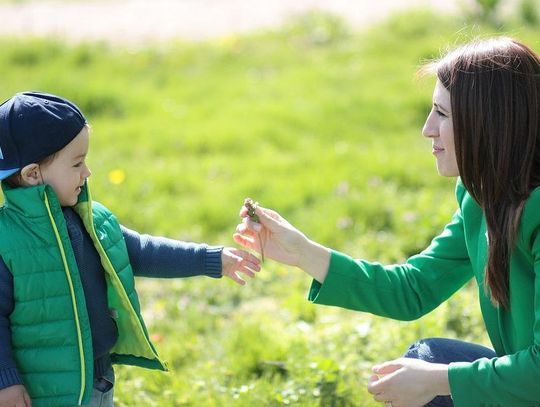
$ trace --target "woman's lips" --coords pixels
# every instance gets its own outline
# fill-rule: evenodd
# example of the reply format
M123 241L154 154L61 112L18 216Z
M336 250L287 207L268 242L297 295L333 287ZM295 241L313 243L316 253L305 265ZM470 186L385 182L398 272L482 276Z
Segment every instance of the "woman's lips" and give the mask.
M434 154L435 155L444 151L444 149L439 147L433 146L432 149L432 154Z

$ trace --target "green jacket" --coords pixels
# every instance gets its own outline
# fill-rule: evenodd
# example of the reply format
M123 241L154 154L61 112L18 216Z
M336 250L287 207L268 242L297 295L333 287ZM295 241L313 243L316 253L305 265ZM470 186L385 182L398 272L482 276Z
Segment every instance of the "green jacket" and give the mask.
M13 354L34 406L58 406L84 404L91 396L93 388L93 363L92 340L84 293L61 207L51 187L46 185L28 188L10 188L2 184L6 204L0 209L0 255L13 275L15 305L10 318ZM88 189L85 185L75 207L95 245L106 273L109 304L119 331L119 339L110 353L113 362L166 370L149 339L141 314L132 271L120 227L115 217L103 206L91 201Z
M405 264L385 266L363 260L355 260L341 253L333 251L327 276L323 285L313 281L308 298L316 303L336 306L368 312L400 320L413 320L431 311L448 298L474 276L478 285L481 309L489 336L498 357L491 360L483 359L470 363L452 363L449 367L449 379L453 400L456 407L485 407L492 406L515 407L527 407L540 405L540 188L535 189L527 200L521 220L516 246L511 258L510 271L510 311L494 307L484 290L484 269L487 257L487 242L486 223L481 209L472 198L458 178L456 192L459 208L441 234L423 252L408 259Z

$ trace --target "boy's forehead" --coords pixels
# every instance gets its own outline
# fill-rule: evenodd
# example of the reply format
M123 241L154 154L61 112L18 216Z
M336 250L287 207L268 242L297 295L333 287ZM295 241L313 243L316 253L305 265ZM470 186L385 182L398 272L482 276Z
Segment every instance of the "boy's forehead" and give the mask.
M89 146L89 134L85 126L79 133L61 152L63 152L71 158L81 158L87 155Z

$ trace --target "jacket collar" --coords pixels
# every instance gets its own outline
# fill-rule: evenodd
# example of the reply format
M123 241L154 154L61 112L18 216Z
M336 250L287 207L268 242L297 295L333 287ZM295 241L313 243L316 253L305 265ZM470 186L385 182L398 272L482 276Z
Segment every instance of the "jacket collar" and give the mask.
M4 209L9 210L13 210L28 217L35 217L48 216L46 205L44 204L46 197L53 212L58 210L62 210L56 194L50 185L39 185L31 187L11 187L2 181L1 185L5 200L4 205ZM79 195L77 206L78 205L89 200L88 182L85 182Z

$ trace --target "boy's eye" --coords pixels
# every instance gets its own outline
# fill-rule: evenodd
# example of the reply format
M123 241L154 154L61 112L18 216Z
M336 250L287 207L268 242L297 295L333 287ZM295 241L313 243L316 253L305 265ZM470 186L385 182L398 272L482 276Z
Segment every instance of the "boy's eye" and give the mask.
M74 167L78 167L82 166L83 162L80 162L76 164L75 163Z

